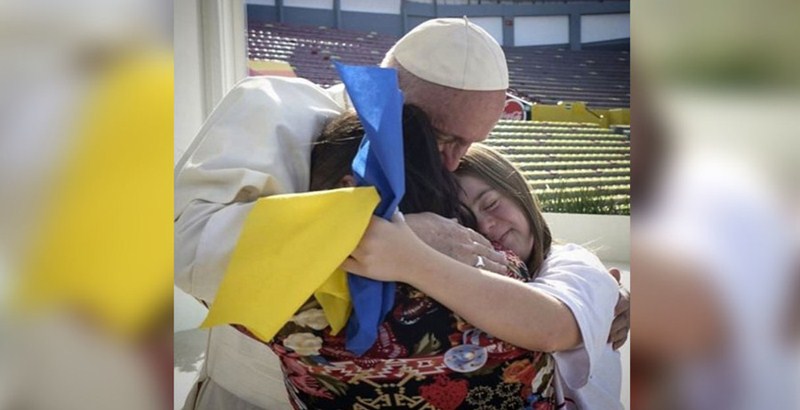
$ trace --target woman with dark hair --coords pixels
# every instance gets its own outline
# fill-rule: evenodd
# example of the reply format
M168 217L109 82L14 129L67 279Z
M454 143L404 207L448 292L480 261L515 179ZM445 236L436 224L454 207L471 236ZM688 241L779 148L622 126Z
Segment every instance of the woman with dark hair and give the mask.
M399 206L402 212L408 213L431 212L449 218L458 218L461 223L469 226L469 212L458 200L458 186L454 176L443 168L440 156L437 150L436 139L427 116L417 106L405 105L403 112L403 134L406 180L405 194ZM348 186L355 186L355 180L350 173L350 165L358 150L364 131L362 126L355 112L347 112L329 123L315 143L311 153L311 171L310 192Z
M512 344L529 350L553 352L558 376L555 384L559 406L569 409L620 409L621 371L620 355L606 342L618 295L617 284L596 256L576 244L553 245L550 232L537 201L519 170L499 153L481 144L473 144L463 158L456 172L461 189L460 198L474 215L477 230L502 249L509 249L525 262L527 269L520 271L531 274L519 281L456 262L435 251L419 240L399 217L391 223L374 219L359 246L342 266L349 271L372 279L407 283L424 292L478 328Z
M414 408L469 409L476 408L551 409L556 401L553 386L555 370L551 354L526 350L484 332L415 287L406 283L397 283L394 306L379 327L378 340L364 355L357 357L345 349L344 334L333 335L319 304L312 297L269 344L280 360L290 401L295 408ZM443 168L432 129L425 114L415 106L405 105L403 115L403 131L406 174L406 193L399 207L404 212L433 212L469 225L472 221L470 211L458 201L458 186L454 176ZM322 190L355 185L349 170L364 132L354 113L346 113L327 125L312 151L311 190ZM510 281L519 281L528 276L526 266L511 253L507 253L509 265L505 275L499 275Z

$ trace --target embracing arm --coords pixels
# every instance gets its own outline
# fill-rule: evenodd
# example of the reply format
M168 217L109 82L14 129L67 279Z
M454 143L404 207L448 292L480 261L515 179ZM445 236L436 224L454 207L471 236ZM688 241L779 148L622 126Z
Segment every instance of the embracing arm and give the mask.
M577 323L570 310L556 298L514 279L461 264L433 250L429 257L416 259L418 263L405 275L405 281L451 309L473 325L505 341L529 350L553 352L572 349L580 344L581 338Z
M254 77L241 81L222 99L175 168L175 283L184 291L207 302L212 302L247 215L258 198L278 194L306 191L308 186L311 141L318 135L328 120L338 115L342 108L322 89L303 79L270 77Z
M576 348L582 341L576 320L569 309L557 299L540 290L518 281L499 275L468 266L434 250L417 238L404 222L390 223L373 217L370 227L358 247L343 265L348 271L377 280L406 282L424 292L450 309L475 326L503 340L526 349L538 351L558 351Z
M614 350L618 350L627 341L630 328L630 291L623 286L621 282L621 274L620 270L616 268L611 268L609 272L619 285L618 295L618 299L614 309L614 317L608 339L608 343L611 343Z
M483 269L498 273L505 273L507 268L507 261L504 254L496 251L489 241L482 235L469 228L461 225L453 219L448 219L433 213L425 212L405 215L405 221L414 233L418 237L426 244L436 250L454 259L470 266L474 266L480 255L484 260L485 267Z

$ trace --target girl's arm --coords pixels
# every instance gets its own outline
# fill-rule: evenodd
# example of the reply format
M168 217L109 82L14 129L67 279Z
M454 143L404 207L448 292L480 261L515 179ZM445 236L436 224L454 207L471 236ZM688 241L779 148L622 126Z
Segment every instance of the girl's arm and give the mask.
M581 344L581 335L574 315L563 303L543 291L516 280L468 266L434 250L417 238L404 221L395 218L394 224L373 216L370 226L357 248L342 266L347 271L377 280L405 282L425 293L444 305L473 325L505 341L529 350L553 352L573 349Z

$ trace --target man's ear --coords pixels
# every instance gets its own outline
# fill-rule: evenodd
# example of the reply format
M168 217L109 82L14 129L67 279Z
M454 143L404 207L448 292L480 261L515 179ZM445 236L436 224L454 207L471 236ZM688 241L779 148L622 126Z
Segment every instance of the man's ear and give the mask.
M348 174L348 175L343 176L340 180L336 188L354 187L357 185L356 180L352 175Z

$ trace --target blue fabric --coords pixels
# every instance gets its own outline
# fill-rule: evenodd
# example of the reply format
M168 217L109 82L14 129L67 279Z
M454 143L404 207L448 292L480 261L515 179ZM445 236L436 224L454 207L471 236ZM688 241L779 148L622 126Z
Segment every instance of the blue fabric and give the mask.
M365 130L365 134L351 168L359 185L375 186L382 198L374 214L390 220L405 192L405 178L402 129L402 118L403 96L398 87L396 70L371 66L349 66L336 63L336 67ZM346 348L360 356L372 346L377 338L378 327L393 305L395 284L391 282L381 282L349 274L348 282L353 308L346 330Z

